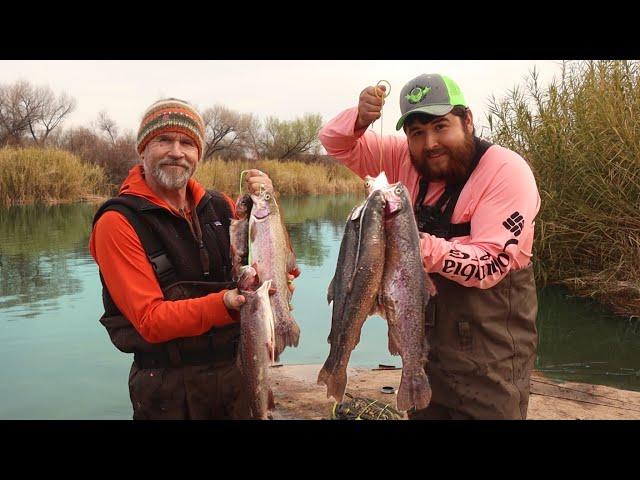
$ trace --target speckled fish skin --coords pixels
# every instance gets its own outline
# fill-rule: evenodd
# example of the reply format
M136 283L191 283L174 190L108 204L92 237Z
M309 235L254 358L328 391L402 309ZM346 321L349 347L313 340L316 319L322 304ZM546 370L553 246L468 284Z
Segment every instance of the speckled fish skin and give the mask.
M275 358L277 361L285 347L290 346L296 347L299 342L300 330L291 313L290 303L292 294L288 287L288 274L298 275L299 271L291 244L274 195L267 190L258 195L251 195L253 205L249 221L250 262L257 270L259 278L265 280L271 280L271 286L275 291L270 297L276 325L276 345Z
M242 268L238 284L238 290L245 297L246 301L240 308L240 350L239 355L240 367L247 391L251 410L252 418L258 420L266 420L270 418L269 412L274 408L273 395L269 378L269 369L274 359L275 340L274 321L268 291L270 287L271 281L267 280L261 284L254 268L246 266Z
M375 303L381 284L383 271L385 244L384 221L384 198L379 190L368 197L363 208L354 210L359 212L358 222L353 222L353 211L347 223L341 249L344 258L354 257L353 251L355 242L355 259L353 264L338 262L335 275L330 288L328 298L333 299L332 326L329 338L330 352L318 376L318 384L327 385L327 398L333 397L338 402L342 402L347 383L347 366L351 353L359 342L362 326Z
M249 194L245 194L239 198L236 204L236 219L231 219L229 231L230 237L230 249L232 265L232 280L237 281L239 277L241 267L248 264L248 247L249 217L252 206L252 201Z
M419 234L414 215L408 190L402 183L396 183L382 190L386 201L385 216L386 245L384 271L381 292L384 314L389 326L389 350L392 355L401 355L403 365L401 381L397 396L397 405L400 410L407 410L413 407L420 409L427 408L431 398L431 389L424 369L427 359L428 347L426 340L424 327L426 307L430 297L427 287L428 278L423 268L420 251Z

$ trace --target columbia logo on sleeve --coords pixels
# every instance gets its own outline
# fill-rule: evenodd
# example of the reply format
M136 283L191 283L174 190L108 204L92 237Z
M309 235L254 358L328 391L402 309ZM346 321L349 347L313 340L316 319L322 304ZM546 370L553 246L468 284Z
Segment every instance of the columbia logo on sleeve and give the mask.
M516 211L508 218L502 223L505 228L513 233L516 237L520 235L524 226L524 217Z

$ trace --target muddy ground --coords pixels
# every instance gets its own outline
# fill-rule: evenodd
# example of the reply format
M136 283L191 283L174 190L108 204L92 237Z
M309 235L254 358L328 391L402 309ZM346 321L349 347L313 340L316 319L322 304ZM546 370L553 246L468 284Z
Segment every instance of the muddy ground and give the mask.
M532 376L528 420L551 420L640 419L640 392L628 391L605 386L566 382L562 383L545 377L537 371ZM321 365L284 365L269 369L272 376L276 408L273 415L275 419L330 419L334 402L326 398L326 387L315 384ZM358 397L365 397L380 400L395 407L395 394L381 393L381 387L388 386L398 388L402 370L378 370L358 368L349 368L347 392Z

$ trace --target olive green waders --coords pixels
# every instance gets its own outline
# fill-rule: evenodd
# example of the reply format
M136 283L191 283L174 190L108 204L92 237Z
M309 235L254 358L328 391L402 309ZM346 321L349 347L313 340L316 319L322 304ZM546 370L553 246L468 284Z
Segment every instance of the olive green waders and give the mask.
M512 271L494 287L487 289L465 287L436 274L431 275L438 291L427 306L426 333L430 348L426 370L433 392L431 403L426 409L408 412L409 419L526 419L530 385L530 374L535 362L537 339L536 323L537 299L532 264L523 269Z

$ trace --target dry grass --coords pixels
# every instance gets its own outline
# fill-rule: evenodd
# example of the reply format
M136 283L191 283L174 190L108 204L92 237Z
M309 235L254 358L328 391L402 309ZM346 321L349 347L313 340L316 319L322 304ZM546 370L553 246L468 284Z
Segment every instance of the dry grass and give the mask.
M623 315L640 315L640 63L636 61L565 62L562 76L545 88L539 87L537 73L532 73L526 85L515 89L503 100L491 99L489 120L493 141L518 152L529 161L535 174L542 201L534 247L537 260L537 277L542 282L562 282L580 294L594 297Z
M270 176L277 192L283 195L298 195L309 194L313 195L355 192L362 190L362 180L344 166L336 164L326 165L289 161L263 160L255 162L241 161L225 161L217 158L199 165L194 177L207 188L212 188L225 192L234 198L238 195L240 184L240 173L245 169L256 168L265 172Z
M105 193L106 178L101 167L84 163L76 156L63 150L30 148L21 149L4 148L0 150L0 206L6 206L36 203L44 203L49 204L81 200L90 195L97 195Z

